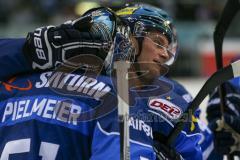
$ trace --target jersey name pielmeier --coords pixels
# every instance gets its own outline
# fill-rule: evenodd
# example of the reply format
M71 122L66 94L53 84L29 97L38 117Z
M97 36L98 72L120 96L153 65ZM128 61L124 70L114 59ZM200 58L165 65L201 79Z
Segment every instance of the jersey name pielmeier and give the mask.
M181 116L182 112L181 108L172 103L167 100L159 98L155 98L157 99L153 99L149 100L149 104L148 102L149 107L155 110L159 111L171 119L177 119Z
M45 72L40 75L40 82L36 82L35 88L42 88L44 87L51 88L61 93L66 94L81 95L90 96L97 100L99 99L106 94L112 90L109 86L102 82L100 82L94 78L85 76L84 75L74 74L59 72Z
M12 121L14 121L27 118L36 116L48 119L55 119L55 120L74 125L78 125L78 119L82 110L82 108L78 105L73 104L73 103L66 100L61 100L45 98L34 98L30 97L32 98L21 100L15 100L6 104L3 116L2 115L1 121L2 123Z

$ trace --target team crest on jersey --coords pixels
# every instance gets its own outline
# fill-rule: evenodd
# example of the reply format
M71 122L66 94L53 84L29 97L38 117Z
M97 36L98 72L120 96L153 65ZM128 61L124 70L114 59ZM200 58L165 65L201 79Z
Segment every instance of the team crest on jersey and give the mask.
M180 117L182 113L182 112L181 108L177 106L169 101L165 99L157 98L149 100L148 105L150 108L155 110L159 111L171 119L176 119L180 118Z

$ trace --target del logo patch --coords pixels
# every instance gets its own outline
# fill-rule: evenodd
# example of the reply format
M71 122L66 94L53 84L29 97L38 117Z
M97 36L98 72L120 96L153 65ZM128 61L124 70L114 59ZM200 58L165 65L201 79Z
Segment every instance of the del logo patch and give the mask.
M170 102L164 99L159 98L157 99L151 99L148 104L151 109L157 110L161 112L165 115L171 119L178 119L182 113L182 112L181 108Z

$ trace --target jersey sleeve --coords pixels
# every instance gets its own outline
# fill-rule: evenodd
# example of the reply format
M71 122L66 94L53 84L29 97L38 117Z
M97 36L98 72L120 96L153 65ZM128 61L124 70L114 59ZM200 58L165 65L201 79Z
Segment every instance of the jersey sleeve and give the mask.
M198 160L202 160L202 151L199 142L201 138L201 134L200 134L198 126L195 125L197 124L191 125L193 124L187 122L184 128L179 134L171 145L171 147L175 149L185 160L193 160L191 159ZM153 126L153 130L160 138L160 142L165 143L165 141L172 130L174 129L175 123L165 117L164 118L161 114L154 111L150 112L154 114L160 116L159 122L155 122ZM190 129L188 128L191 127Z
M207 158L214 159L219 159L219 156L213 152L214 147L213 140L213 134L206 124L202 121L200 120L200 116L201 110L199 109L197 109L194 114L194 115L197 119L197 124L195 123L199 131L198 131L201 136L201 138L199 142L198 143L200 144L202 152L202 156L204 160L209 159ZM190 103L192 100L193 99L189 92L180 84L178 82L174 81L175 87L174 89L176 93L180 95L187 103ZM189 128L188 127L188 132L191 133L191 129ZM221 156L220 160L222 158Z
M32 70L31 67L25 58L22 51L23 43L24 45L25 39L23 38L19 38L21 39L0 39L0 81L4 80L10 77L11 76L21 73L26 73Z
M169 79L162 79L173 85L173 90L166 94L153 99L149 102L153 102L148 104L150 108L149 110L153 115L158 117L159 120L153 123L153 130L155 133L155 135L160 142L165 143L169 135L174 129L175 125L177 124L178 120L181 116L185 117L187 121L185 123L184 129L179 133L175 140L170 146L175 149L185 160L191 160L193 159L198 160L202 160L202 151L201 147L199 143L202 137L201 132L197 123L197 119L193 116L191 114L185 113L192 98L190 94L186 91L184 87L178 83Z

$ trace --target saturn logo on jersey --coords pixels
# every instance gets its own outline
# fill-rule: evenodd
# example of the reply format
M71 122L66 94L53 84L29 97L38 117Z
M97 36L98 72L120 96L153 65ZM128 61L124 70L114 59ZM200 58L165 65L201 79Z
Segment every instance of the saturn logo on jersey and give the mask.
M2 82L2 84L5 88L6 90L10 92L14 89L21 91L27 91L31 89L32 89L32 85L31 81L27 80L23 85L18 84L20 85L16 86L18 85L14 85L14 83L16 79L16 77L14 77L12 78L6 82Z
M172 103L167 100L159 98L157 99L153 99L149 100L149 104L148 102L149 107L155 110L157 110L161 112L168 117L172 119L178 119L182 113L182 112L181 108Z

